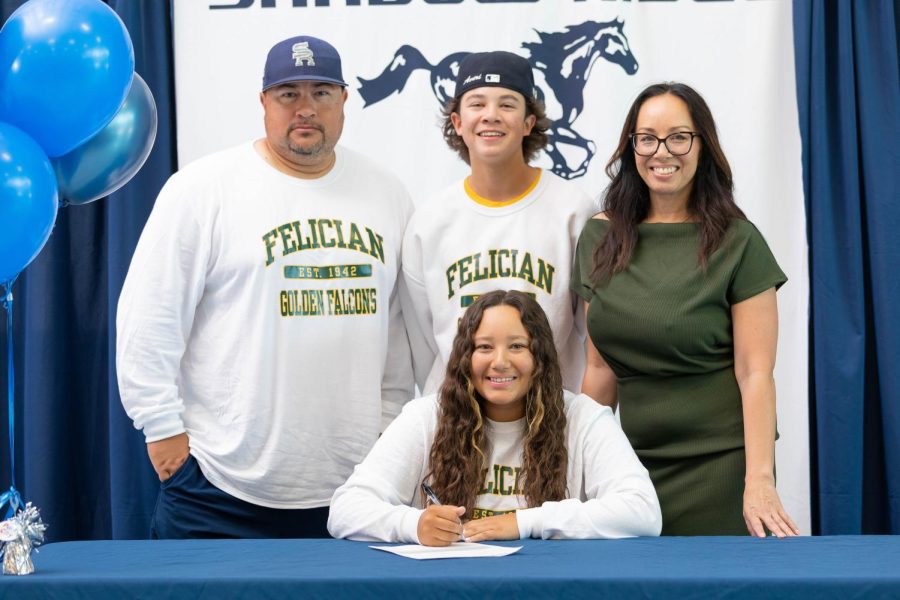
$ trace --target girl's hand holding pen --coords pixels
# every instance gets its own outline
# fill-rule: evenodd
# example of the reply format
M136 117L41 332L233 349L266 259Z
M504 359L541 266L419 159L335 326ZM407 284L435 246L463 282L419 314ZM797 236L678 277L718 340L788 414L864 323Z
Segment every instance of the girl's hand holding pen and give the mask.
M461 518L465 513L465 507L444 506L431 487L423 481L421 485L422 492L429 505L419 518L417 529L417 534L422 545L433 546L446 546L462 539L462 525Z
M461 540L463 526L460 519L465 514L465 507L447 506L430 504L420 516L417 527L417 533L420 544L428 546L446 546Z

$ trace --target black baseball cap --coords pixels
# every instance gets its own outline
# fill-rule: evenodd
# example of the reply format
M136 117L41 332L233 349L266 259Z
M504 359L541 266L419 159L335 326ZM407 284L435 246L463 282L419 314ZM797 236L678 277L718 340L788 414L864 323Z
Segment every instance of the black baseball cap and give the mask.
M262 86L262 92L277 85L295 81L320 81L343 86L349 85L343 80L341 59L336 49L326 41L310 36L297 36L279 42L270 49L266 61Z
M517 91L527 98L536 98L532 68L526 59L510 52L502 51L471 53L464 58L460 64L459 71L456 81L455 98L459 98L466 92L475 88L488 86L501 87Z

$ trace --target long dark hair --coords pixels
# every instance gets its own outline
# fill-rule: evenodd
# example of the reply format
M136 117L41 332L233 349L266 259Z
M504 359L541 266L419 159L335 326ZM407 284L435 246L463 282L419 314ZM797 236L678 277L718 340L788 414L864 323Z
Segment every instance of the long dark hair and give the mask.
M447 504L466 507L467 514L471 513L475 499L484 482L487 457L489 453L483 422L483 400L477 392L471 379L471 359L474 348L474 337L486 309L501 305L510 306L518 310L522 323L530 338L529 343L535 366L525 401L526 431L523 454L522 485L528 506L538 506L546 501L564 499L566 495L567 450L565 440L566 419L564 409L562 381L551 329L546 316L538 303L523 292L497 290L480 296L466 311L460 321L443 382L439 391L439 414L437 428L429 457L429 470L426 476L438 496Z
M648 86L642 91L631 106L622 129L617 149L605 167L611 181L605 192L604 210L609 221L609 229L594 250L592 275L596 284L627 268L639 238L637 226L648 217L650 206L649 189L638 172L630 137L635 130L640 109L647 100L653 97L670 94L685 102L702 144L687 209L699 226L698 262L705 270L710 254L719 247L733 218L747 218L734 201L732 172L718 140L715 122L708 106L700 94L685 83L665 82Z

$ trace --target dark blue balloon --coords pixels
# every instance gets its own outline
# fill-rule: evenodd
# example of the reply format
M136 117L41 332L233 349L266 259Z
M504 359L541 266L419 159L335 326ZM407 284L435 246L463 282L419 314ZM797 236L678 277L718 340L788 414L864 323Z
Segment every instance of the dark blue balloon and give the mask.
M29 134L42 146L48 156L60 156L72 150L100 131L114 116L125 98L132 80L134 65L133 46L124 25L112 9L99 0L30 0L13 13L0 31L0 120L13 124Z
M56 218L58 201L56 179L50 162L43 150L30 136L14 126L0 122L0 282L10 281L31 262L47 241Z
M66 155L51 160L56 173L60 196L64 204L85 204L113 193L130 180L140 169L152 150L157 130L157 109L151 92L142 78L136 72L127 98L111 122L96 135Z

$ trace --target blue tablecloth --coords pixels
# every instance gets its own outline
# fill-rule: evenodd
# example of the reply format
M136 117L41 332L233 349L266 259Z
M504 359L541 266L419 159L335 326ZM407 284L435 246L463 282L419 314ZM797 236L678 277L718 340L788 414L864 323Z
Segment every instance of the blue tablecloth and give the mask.
M623 540L561 541L528 540L502 544L525 546L509 557L417 561L370 549L367 543L331 540L102 541L54 543L43 547L35 557L36 573L29 576L0 577L0 597L79 598L283 598L287 597L354 598L566 598L796 598L820 600L827 598L900 598L900 536L836 536L785 539L719 538L643 538Z

